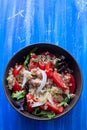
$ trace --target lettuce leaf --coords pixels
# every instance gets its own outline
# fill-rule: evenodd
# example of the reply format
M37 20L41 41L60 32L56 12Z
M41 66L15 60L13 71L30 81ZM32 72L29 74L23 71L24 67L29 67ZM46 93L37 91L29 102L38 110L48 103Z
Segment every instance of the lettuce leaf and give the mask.
M12 93L11 97L14 99L17 99L18 100L24 97L25 95L25 91L23 90L21 91L17 91Z
M53 112L41 110L39 107L35 109L32 113L33 115L42 117L51 119L55 117L55 113Z

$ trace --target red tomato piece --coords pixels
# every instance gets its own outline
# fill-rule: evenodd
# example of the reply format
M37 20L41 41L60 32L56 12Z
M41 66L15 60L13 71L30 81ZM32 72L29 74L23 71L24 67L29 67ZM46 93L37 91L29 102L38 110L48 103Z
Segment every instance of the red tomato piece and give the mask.
M53 70L51 69L47 70L46 69L46 73L48 78L52 78L53 74Z
M52 78L53 72L53 64L50 62L49 62L45 64L45 70L48 78Z
M38 62L34 62L34 59L38 57L35 53L32 53L29 64L28 65L28 69L30 70L35 68L38 67Z
M40 109L47 111L49 110L47 105L45 104L39 107L42 108Z
M45 66L45 70L53 69L53 65L50 61L46 63Z
M39 68L43 70L45 69L45 64L41 62L38 62Z
M53 80L56 85L62 89L65 90L69 89L69 87L67 87L61 75L56 71L54 71L53 74Z
M30 99L34 100L34 95L30 93L29 92L26 96L27 100L32 100Z
M31 112L35 109L30 106L31 101L33 104L34 96L34 95L30 93L29 92L26 96L27 106L29 112Z
M68 81L68 86L70 90L71 93L74 93L76 88L76 84L75 79L73 75L68 73L69 74L65 74L65 77L66 75L68 79L67 83Z
M64 110L63 106L58 107L57 104L58 103L51 104L51 103L47 101L46 104L48 107L48 109L58 114L62 113Z
M18 81L15 81L12 89L14 91L18 91L22 90L21 86L19 85Z
M35 68L38 67L38 62L34 62L32 58L31 57L30 62L28 66L29 71L30 70Z
M23 65L19 65L15 66L15 68L13 70L13 74L14 76L18 75L20 71L23 67Z

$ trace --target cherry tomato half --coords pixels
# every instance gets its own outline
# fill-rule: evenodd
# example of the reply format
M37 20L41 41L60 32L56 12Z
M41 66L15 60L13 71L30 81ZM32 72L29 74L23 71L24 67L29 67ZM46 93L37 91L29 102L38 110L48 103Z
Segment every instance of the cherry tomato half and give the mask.
M68 81L67 79L68 86L70 90L71 93L74 93L76 88L76 84L75 79L73 75L68 73L69 74L65 74L65 76L67 76Z
M62 89L65 90L69 89L69 87L67 87L61 75L56 71L54 71L53 74L53 80L56 85Z

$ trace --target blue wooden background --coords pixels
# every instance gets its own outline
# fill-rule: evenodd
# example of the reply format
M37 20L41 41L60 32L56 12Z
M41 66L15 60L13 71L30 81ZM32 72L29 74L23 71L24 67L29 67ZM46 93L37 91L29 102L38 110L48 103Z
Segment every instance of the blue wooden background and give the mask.
M0 130L4 130L8 129L9 130L87 130L87 0L0 0ZM38 121L26 118L15 111L11 105L9 103L5 95L3 87L3 77L5 68L10 58L21 48L36 42L51 42L64 48L70 52L76 59L78 63L80 66L83 76L83 90L80 99L74 108L67 114L65 116L58 119L47 121Z

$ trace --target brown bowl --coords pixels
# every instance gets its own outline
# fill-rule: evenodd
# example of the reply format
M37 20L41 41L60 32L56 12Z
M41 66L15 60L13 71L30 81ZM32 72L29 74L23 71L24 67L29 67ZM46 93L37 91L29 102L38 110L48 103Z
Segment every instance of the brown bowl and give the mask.
M38 117L35 116L25 111L20 111L17 107L16 108L12 102L11 95L10 91L7 86L8 86L6 78L7 78L8 74L8 72L10 68L11 67L15 66L16 63L23 63L24 59L22 58L25 57L29 54L29 51L36 47L38 48L36 52L37 53L43 52L44 51L48 51L52 53L57 56L60 55L65 55L63 56L67 57L69 64L70 67L73 71L74 77L75 75L76 83L76 88L75 95L76 95L71 101L68 107L65 108L63 113L56 116L55 118L57 118L63 116L73 108L77 102L80 97L82 89L82 76L81 71L78 64L71 54L64 49L56 45L49 43L38 43L30 45L26 47L25 47L19 51L12 57L7 65L4 75L4 87L5 93L7 97L8 100L13 107L14 108L15 108L17 112L18 110L18 112L26 117L38 120L49 120L48 118Z

